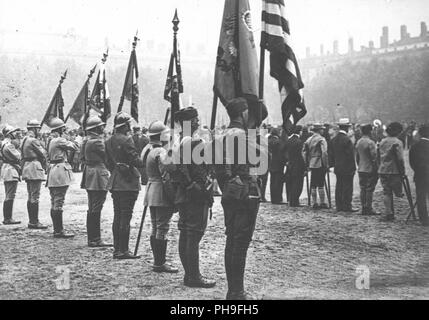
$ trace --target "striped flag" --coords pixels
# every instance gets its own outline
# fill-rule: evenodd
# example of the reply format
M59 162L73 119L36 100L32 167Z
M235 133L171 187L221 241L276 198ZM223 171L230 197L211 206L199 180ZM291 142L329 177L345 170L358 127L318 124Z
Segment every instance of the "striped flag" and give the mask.
M292 116L296 125L307 113L302 92L304 86L296 57L293 50L290 34L289 23L286 18L286 14L284 0L263 0L262 21L261 46L270 52L270 75L278 81L280 94L282 98L282 106L283 126L286 130L290 124L290 116Z

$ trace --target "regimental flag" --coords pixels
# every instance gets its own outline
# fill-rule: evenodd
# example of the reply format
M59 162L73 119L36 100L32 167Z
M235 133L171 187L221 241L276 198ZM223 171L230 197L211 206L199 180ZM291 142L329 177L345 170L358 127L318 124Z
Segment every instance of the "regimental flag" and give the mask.
M62 95L62 87L61 87L63 82L66 78L67 73L67 69L64 74L61 77L61 79L58 86L57 87L53 97L50 103L43 119L41 125L45 124L49 125L50 122L52 118L57 117L61 119L62 120L64 120L64 101Z
M270 74L279 82L279 89L282 99L282 105L283 127L286 128L290 118L291 114L296 125L307 113L302 93L304 86L296 57L293 50L290 35L289 23L286 16L284 0L263 0L262 23L261 46L270 52Z
M133 48L130 58L129 62L126 76L123 90L120 102L118 109L118 112L122 111L123 103L125 99L131 102L131 115L138 123L138 104L139 98L138 77L139 77L136 53L135 49Z
M215 72L214 91L224 106L231 100L238 97L244 97L248 100L249 106L249 116L255 118L252 123L260 123L267 115L265 106L258 103L258 93L259 67L252 25L250 8L248 0L225 0L225 3L218 49Z
M106 72L104 63L102 63L95 82L93 91L92 92L90 100L90 108L96 111L104 123L108 120L111 115L111 110L110 95L107 83L106 76Z
M87 111L88 105L87 107L88 93L88 81L85 81L85 82L76 99L75 100L73 105L67 116L66 121L70 118L80 125L82 126L83 122L83 118L85 114Z

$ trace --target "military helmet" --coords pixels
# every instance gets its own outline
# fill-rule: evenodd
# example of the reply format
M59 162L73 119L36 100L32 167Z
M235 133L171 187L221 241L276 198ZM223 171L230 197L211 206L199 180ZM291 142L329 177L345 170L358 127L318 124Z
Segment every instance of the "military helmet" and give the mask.
M130 115L124 112L120 112L115 116L114 121L114 128L116 129L121 127L131 122L131 118Z
M150 137L164 133L169 131L169 129L163 122L159 121L153 121L149 126L148 132L148 136Z
M99 116L91 116L87 121L85 130L91 130L98 127L106 125L105 124L101 119Z
M9 136L8 135L13 133L19 131L19 128L16 128L10 125L6 125L3 129L2 132L5 137Z
M27 129L34 128L39 128L40 130L41 126L41 123L36 119L32 119L34 120L29 120L27 123Z
M55 117L50 121L49 126L51 130L52 131L57 130L66 126L64 122L64 121L57 117Z

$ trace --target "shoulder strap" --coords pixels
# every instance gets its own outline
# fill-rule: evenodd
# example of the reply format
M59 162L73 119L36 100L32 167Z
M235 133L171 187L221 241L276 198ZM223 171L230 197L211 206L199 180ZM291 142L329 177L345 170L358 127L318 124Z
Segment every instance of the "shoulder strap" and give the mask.
M22 144L21 145L21 154L23 157L24 150L24 146L27 140L28 140L28 136L26 136L23 140Z

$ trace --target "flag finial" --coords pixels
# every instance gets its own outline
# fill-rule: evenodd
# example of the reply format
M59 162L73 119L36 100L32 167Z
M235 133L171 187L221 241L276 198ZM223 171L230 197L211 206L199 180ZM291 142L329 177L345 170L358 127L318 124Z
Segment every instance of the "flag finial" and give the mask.
M109 51L109 48L107 48L105 53L103 53L103 57L101 61L102 61L103 65L107 60L108 55Z
M180 22L179 17L178 19L178 14L177 9L176 7L174 17L172 21L173 25L173 31L176 32L179 30L178 26Z
M134 50L136 48L137 44L137 43L140 39L138 37L138 31L137 29L136 34L134 37L134 40L132 44Z
M65 70L65 71L61 76L60 84L62 84L66 78L68 69Z
M89 74L88 76L89 80L93 75L95 72L97 65L96 63L92 69L91 69Z

